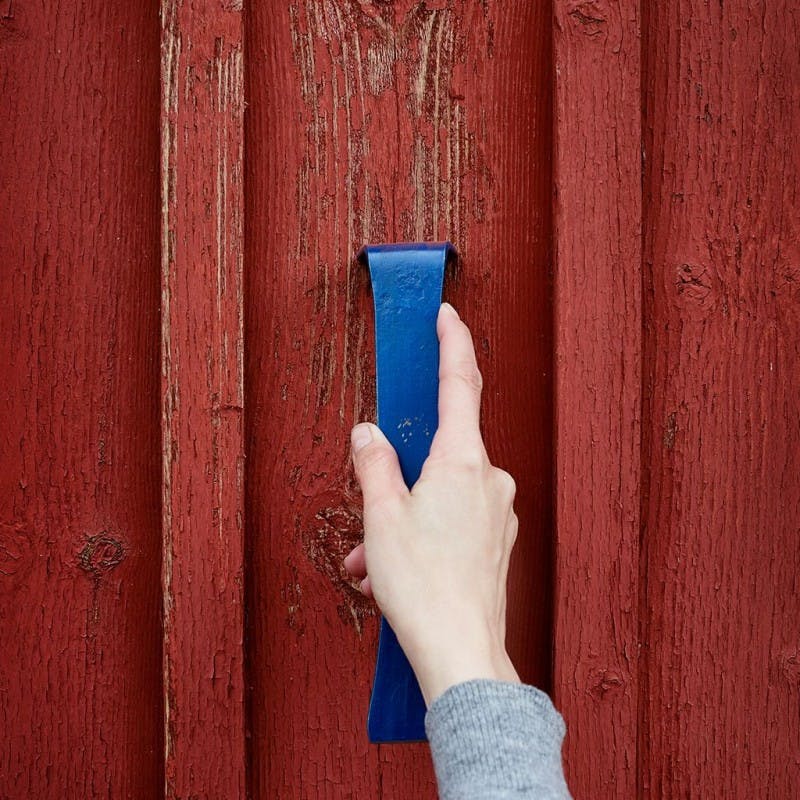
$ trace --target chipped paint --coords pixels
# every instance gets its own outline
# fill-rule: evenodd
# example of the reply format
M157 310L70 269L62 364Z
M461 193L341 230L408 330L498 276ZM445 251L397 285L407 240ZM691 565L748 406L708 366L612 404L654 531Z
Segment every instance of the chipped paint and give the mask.
M209 793L219 797L245 795L244 688L242 651L244 446L243 441L244 375L243 326L243 83L241 4L234 0L200 17L179 0L162 1L162 98L161 121L162 237L162 485L164 650L165 796L172 797ZM207 653L214 653L209 683Z

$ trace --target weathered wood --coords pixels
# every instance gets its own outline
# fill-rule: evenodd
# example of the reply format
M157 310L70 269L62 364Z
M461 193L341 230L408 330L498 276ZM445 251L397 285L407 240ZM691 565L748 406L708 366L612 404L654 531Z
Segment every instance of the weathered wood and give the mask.
M243 505L244 501L242 279L243 247L243 84L241 3L198 0L162 0L162 72L162 286L163 569L166 797L243 797L245 789L245 736L243 654Z
M638 3L555 2L555 193L554 214L555 267L556 485L555 698L569 725L564 756L569 783L577 797L636 797L637 649L640 456L641 259L640 236L640 71Z
M511 576L510 647L525 677L545 687L549 683L550 585L551 320L549 306L550 168L550 50L548 5L541 3L491 5L475 1L381 4L309 1L250 5L248 22L246 391L248 399L248 658L252 687L252 796L431 798L435 793L426 745L369 747L365 724L378 626L373 610L346 581L339 562L361 535L359 503L349 466L348 430L354 421L374 417L372 315L367 274L350 261L362 242L451 238L464 258L445 293L473 326L486 382L485 431L491 455L518 478L521 532Z
M4 798L145 798L158 796L162 781L160 602L158 299L158 30L155 5L88 0L82 3L0 2L0 80L3 108L0 124L0 374L0 730L0 795Z
M642 725L640 729L641 793L649 797L789 798L797 796L800 779L800 479L800 449L800 150L800 18L787 2L732 3L649 3L644 38L646 107L645 238L646 313L645 360L646 461L649 477L644 497Z

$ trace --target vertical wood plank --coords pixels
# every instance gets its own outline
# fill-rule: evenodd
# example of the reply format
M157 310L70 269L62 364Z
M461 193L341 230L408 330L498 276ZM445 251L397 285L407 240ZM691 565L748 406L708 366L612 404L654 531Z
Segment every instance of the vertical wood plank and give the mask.
M158 354L158 4L88 1L80 3L0 2L0 80L3 108L0 124L0 597L0 798L156 798L163 782L161 688Z
M556 258L555 294L556 412L556 527L555 698L569 725L564 755L570 786L577 797L636 797L638 558L639 541L641 320L640 305L640 46L637 2L555 2L554 37L555 99L555 174L554 231Z
M243 655L243 465L242 197L243 110L242 15L240 1L162 0L162 100L161 133L162 161L162 357L164 654L166 797L244 797L245 788L245 741Z
M646 459L649 475L645 504L642 709L641 744L642 794L647 797L794 798L800 785L800 450L800 91L800 19L794 6L785 2L714 3L675 1L646 3L645 70L646 169L645 264L646 288L645 365Z
M361 537L359 499L349 467L348 429L356 420L375 418L372 313L367 274L350 262L362 242L451 238L464 258L446 293L473 327L486 386L484 425L490 455L517 477L520 533L510 581L509 645L525 678L547 688L550 670L551 455L550 174L551 96L549 4L541 2L494 4L468 0L396 3L306 0L250 5L247 28L247 246L248 548L249 672L252 679L252 795L257 798L433 798L435 792L427 745L369 746L366 737L366 715L375 654L377 622L373 609L345 579L340 560Z

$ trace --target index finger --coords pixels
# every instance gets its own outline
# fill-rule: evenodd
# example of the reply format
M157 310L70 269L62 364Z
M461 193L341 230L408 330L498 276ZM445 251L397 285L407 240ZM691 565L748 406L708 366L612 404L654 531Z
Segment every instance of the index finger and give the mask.
M486 457L480 430L480 408L482 381L470 332L453 307L444 302L440 309L437 320L437 332L440 344L439 388L438 404L439 414L439 426L431 447L432 453L443 451L447 453L475 451L480 457Z

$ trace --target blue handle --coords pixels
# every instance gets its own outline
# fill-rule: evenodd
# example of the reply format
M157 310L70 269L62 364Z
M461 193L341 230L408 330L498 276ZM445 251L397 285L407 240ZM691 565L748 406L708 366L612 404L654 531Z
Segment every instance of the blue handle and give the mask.
M441 302L445 265L456 253L450 243L366 245L358 257L367 261L371 275L375 312L377 405L378 425L397 451L405 483L410 487L417 481L438 424L438 378L439 356L436 321ZM426 739L424 728L425 703L411 667L391 627L382 618L374 682L368 717L368 735L372 743L419 741Z

